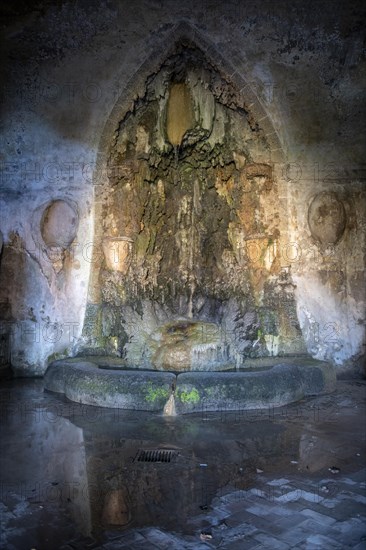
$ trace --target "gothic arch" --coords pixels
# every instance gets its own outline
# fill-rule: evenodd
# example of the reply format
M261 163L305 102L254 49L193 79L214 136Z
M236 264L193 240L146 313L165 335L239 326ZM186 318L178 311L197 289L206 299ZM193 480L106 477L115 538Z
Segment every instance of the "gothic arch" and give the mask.
M200 330L207 322L222 362L241 356L261 339L258 354L285 352L298 339L298 333L279 339L278 335L288 320L281 307L283 283L277 284L280 269L276 248L280 235L277 185L272 164L283 160L283 154L278 137L267 114L248 84L229 62L192 27L183 22L176 27L143 64L118 99L106 124L99 145L97 168L95 172L94 252L84 335L92 347L126 353L128 363L149 368L157 362L156 342L171 336L172 321L183 318L196 319ZM213 327L229 324L230 335L221 340ZM197 337L192 324L178 324L178 333L193 330L192 341ZM230 348L232 355L228 358L223 351ZM294 310L293 297L287 308ZM145 335L137 339L135 332Z
M244 75L240 74L235 66L236 59L240 62L237 51L227 48L225 58L217 47L186 21L176 24L169 34L157 44L154 50L146 59L128 83L117 100L106 123L101 136L98 149L98 162L102 163L111 140L122 117L130 108L138 92L143 91L147 78L152 74L157 73L164 61L172 55L180 43L189 43L201 50L205 58L229 81L241 92L241 99L243 108L247 109L251 116L260 126L270 145L272 162L283 162L284 156L283 149L277 133L265 109L251 87L250 83L246 80Z

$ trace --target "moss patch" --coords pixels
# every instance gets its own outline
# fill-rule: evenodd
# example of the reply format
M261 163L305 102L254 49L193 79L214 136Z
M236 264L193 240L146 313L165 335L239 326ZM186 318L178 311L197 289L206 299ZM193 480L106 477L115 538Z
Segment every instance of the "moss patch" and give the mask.
M151 383L147 385L146 392L146 398L145 396L146 401L150 402L151 403L155 403L156 400L167 400L169 397L169 392L167 389L160 387L154 387Z
M194 388L190 391L183 391L179 392L178 396L182 403L191 404L195 404L199 402L200 398L200 396L197 390L197 389Z
M66 357L68 357L69 353L67 348L66 348L61 352L57 352L53 353L47 357L47 364L49 364L54 361L57 360L62 359Z

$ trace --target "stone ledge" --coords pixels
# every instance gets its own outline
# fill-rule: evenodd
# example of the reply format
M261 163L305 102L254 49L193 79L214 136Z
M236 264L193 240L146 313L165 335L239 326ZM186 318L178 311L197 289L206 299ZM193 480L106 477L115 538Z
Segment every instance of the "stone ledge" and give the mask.
M230 372L226 373L210 372L201 373L193 372L180 374L177 379L177 386L175 394L176 412L181 414L204 411L250 409L268 408L269 406L278 407L297 401L307 396L321 394L334 389L336 380L335 372L332 366L324 362L305 359L289 364L279 364L266 370L245 372Z
M115 371L97 368L95 364L91 362L60 360L52 363L48 368L44 378L45 384L45 389L55 392L64 394L70 400L85 404L103 407L149 411L163 411L164 406L171 394L171 389L176 380L176 376L172 373L136 370L122 371Z
M175 405L177 414L184 414L205 411L258 409L270 406L276 407L295 402L307 396L319 394L334 390L336 377L334 368L327 363L306 358L299 359L276 365L265 370L245 372L190 372L176 375L170 372L135 370L118 370L99 369L94 362L75 359L54 361L48 368L44 378L46 390L64 394L68 399L84 404L112 408L162 412L175 387Z

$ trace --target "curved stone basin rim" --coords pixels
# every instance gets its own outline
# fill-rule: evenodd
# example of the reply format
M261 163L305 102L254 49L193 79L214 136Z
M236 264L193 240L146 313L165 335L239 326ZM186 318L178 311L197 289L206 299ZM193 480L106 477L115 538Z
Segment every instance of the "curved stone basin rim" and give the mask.
M68 399L84 404L104 407L148 411L163 413L164 408L173 393L177 415L204 411L257 409L281 406L297 401L307 396L333 391L336 379L335 370L330 364L321 361L298 359L290 364L280 364L266 370L246 372L188 372L176 374L169 372L136 370L122 371L98 369L95 364L85 361L59 360L50 364L44 378L45 389L65 395Z

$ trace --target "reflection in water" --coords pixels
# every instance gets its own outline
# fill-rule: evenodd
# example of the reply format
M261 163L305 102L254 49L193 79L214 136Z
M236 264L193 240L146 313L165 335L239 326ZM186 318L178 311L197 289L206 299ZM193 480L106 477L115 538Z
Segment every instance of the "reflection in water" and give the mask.
M126 411L118 411L119 418L116 422L117 411L102 410L97 422L87 422L85 417L74 418L74 422L83 429L85 449L85 466L90 502L93 532L107 528L139 527L153 525L168 529L185 532L188 517L193 517L208 507L215 496L237 489L246 489L251 485L257 468L283 459L283 448L289 445L288 435L283 427L275 424L267 419L254 422L239 420L235 413L195 415L188 418L159 416L146 413L133 413ZM136 460L140 450L177 450L176 458L170 462L145 462ZM84 532L89 529L86 521Z
M226 411L185 416L166 416L143 412L100 408L77 404L49 394L38 395L36 401L22 403L15 400L7 405L9 412L3 431L3 442L10 438L12 433L17 432L16 446L11 455L19 457L18 461L3 457L1 465L9 480L20 482L12 491L17 492L22 483L26 489L22 493L29 503L39 505L39 514L51 516L50 531L70 526L70 518L77 531L85 535L96 534L105 529L123 529L150 525L174 531L187 532L188 519L197 516L209 507L213 498L238 489L247 489L256 485L257 470L264 470L266 474L287 471L292 461L296 470L315 472L330 465L330 454L323 451L327 443L327 433L318 422L317 431L309 425L298 404L279 409ZM145 462L135 458L144 450L175 450L170 462ZM315 419L312 410L310 421Z

